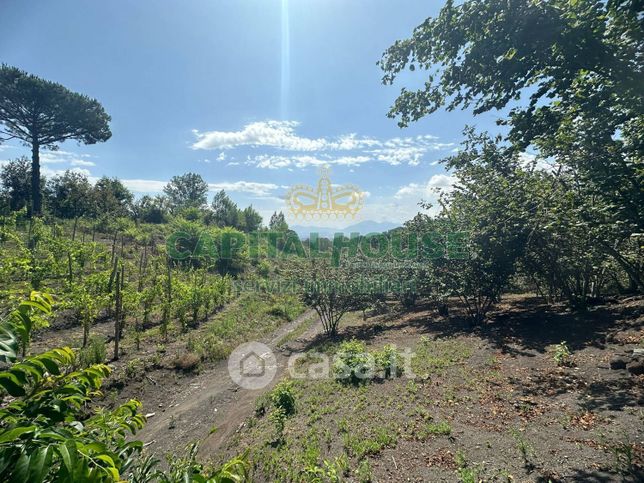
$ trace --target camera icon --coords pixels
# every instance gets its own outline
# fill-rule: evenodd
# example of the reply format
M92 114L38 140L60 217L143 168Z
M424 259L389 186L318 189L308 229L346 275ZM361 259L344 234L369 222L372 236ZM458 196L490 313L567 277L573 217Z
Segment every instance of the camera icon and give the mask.
M266 386L272 381L276 374L277 370L277 361L275 356L271 349L265 344L258 342L250 342L238 346L230 355L228 361L228 368L231 379L242 388L251 390L260 389Z

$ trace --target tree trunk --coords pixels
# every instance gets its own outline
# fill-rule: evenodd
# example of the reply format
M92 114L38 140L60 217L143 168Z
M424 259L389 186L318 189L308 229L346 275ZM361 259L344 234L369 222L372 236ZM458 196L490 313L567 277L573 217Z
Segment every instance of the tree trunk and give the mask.
M121 336L121 321L120 323L121 315L121 272L117 269L116 278L116 288L115 303L116 307L115 311L114 350L113 360L119 360L119 344Z
M42 209L42 200L40 186L40 171L39 148L39 143L35 140L32 144L32 156L31 179L32 201L32 205L31 216L40 216Z

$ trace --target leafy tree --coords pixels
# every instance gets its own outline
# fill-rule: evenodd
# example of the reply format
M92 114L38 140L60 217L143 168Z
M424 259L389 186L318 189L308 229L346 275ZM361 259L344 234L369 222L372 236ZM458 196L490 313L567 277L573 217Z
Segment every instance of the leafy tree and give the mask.
M269 229L272 231L284 232L290 230L284 216L283 212L278 212L274 212L270 219L269 224Z
M396 42L384 54L380 64L384 72L383 83L392 84L404 69L426 72L426 81L418 91L403 89L388 115L399 118L399 125L405 126L445 106L448 110L472 107L475 114L504 109L510 111L499 123L508 127L505 149L512 153L521 153L531 146L544 158L558 163L562 176L555 180L567 192L572 186L579 187L582 199L595 201L575 207L576 221L595 236L595 243L627 273L632 285L644 290L641 265L629 248L632 237L644 229L644 192L641 188L644 178L641 167L644 100L641 81L644 65L639 54L644 46L642 35L641 3L636 0L614 0L595 2L555 0L546 2L493 0L468 0L458 4L449 0L436 18L429 18L415 29L411 38Z
M33 291L30 295L29 300L24 301L19 305L17 309L10 313L8 320L13 330L18 336L22 350L22 356L25 357L31 340L31 334L33 330L39 327L48 326L47 322L42 320L42 316L50 314L53 306L53 299L49 294Z
M176 213L186 208L199 208L206 204L207 200L208 185L199 174L193 173L187 173L180 176L174 176L168 184L164 188L164 192L168 199L168 204L172 212Z
M4 165L0 169L1 192L7 196L9 203L9 209L12 211L17 211L29 205L31 192L31 164L27 157L22 157L11 161Z
M72 138L87 145L108 140L111 136L109 125L110 118L99 102L86 96L71 91L59 84L47 81L18 69L4 64L0 67L0 135L4 136L0 141L18 139L32 147L31 187L32 193L32 215L41 215L42 203L40 180L40 148L55 150L58 144Z
M167 211L168 213L166 198L162 196L150 197L152 196L145 195L132 204L132 211L136 220L148 223L160 224L167 221Z
M67 170L64 174L56 176L47 182L45 189L46 202L50 211L56 216L62 218L74 218L86 215L90 213L92 209L92 187L86 175L75 171Z
M240 228L242 221L240 211L235 203L227 195L223 189L214 196L211 206L212 210L212 220L215 225L219 227L225 227Z
M241 213L241 216L243 220L243 227L244 231L249 232L255 232L259 230L262 224L262 218L256 210L251 205L243 210Z
M290 268L292 278L298 285L304 303L314 308L321 320L325 334L332 336L337 335L340 322L343 315L350 311L362 309L365 303L365 295L356 289L356 273L343 265L336 267L331 264L329 260L312 258L308 260L294 260Z
M104 176L96 182L93 190L94 210L98 216L106 215L119 217L126 216L131 212L131 208L134 197L132 193L125 187L121 181L116 178L109 178Z

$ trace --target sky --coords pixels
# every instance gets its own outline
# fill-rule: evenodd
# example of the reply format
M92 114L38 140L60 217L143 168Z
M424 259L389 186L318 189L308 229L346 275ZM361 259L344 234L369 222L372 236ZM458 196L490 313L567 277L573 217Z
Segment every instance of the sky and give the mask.
M310 223L341 227L365 220L402 223L419 212L418 201L435 199L434 188L449 188L453 178L436 162L454 153L461 141L463 128L469 124L481 130L496 130L494 113L474 117L470 111L438 112L402 130L386 114L403 85L418 86L423 74L407 74L393 86L383 86L377 62L388 45L411 34L414 27L438 13L442 1L410 0L113 0L106 2L81 0L2 0L0 7L0 61L98 99L111 117L112 138L103 144L81 145L69 140L56 152L42 152L43 173L50 177L69 169L81 170L92 179L107 176L120 178L137 195L160 193L170 177L188 172L199 173L209 184L211 197L222 188L242 207L252 204L266 220L273 211L286 210L285 195L294 184L316 185L321 166L329 166L333 185L356 184L365 194L363 207L356 218ZM27 149L16 144L0 144L0 161L30 154Z

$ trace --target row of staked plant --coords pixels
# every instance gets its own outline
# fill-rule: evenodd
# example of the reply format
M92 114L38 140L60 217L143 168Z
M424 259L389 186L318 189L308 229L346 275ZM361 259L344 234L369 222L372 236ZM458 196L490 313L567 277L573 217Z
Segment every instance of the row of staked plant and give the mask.
M68 324L72 321L83 328L83 348L90 342L92 326L99 320L114 320L115 357L118 357L118 341L125 330L132 332L138 350L141 333L156 325L164 342L172 331L184 333L200 324L228 301L232 297L230 276L213 266L179 265L167 257L163 240L163 232L115 223L107 233L86 229L83 224L37 218L25 221L15 214L0 220L0 256L3 262L0 266L0 306L9 308L32 290L46 291L56 295L57 313L64 317L62 322ZM36 329L50 322L41 317ZM24 347L25 355L28 348L28 340Z

